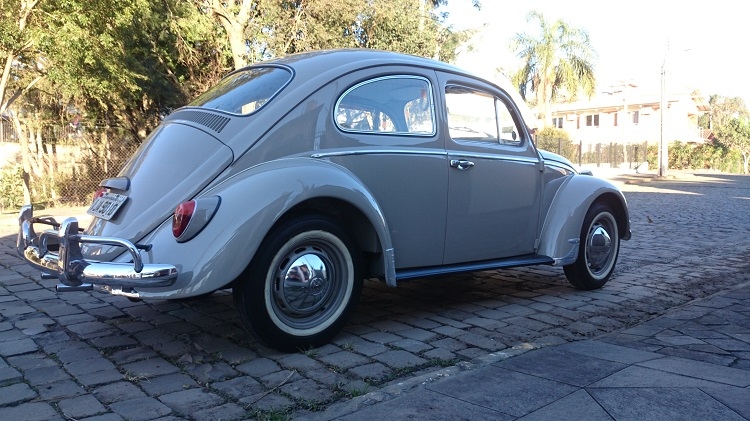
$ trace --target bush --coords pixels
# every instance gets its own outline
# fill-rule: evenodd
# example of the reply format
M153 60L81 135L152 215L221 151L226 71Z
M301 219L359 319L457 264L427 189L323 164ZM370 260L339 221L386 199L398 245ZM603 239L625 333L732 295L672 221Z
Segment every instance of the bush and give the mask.
M19 209L23 204L24 198L22 181L23 173L22 165L19 163L4 166L0 172L0 209Z

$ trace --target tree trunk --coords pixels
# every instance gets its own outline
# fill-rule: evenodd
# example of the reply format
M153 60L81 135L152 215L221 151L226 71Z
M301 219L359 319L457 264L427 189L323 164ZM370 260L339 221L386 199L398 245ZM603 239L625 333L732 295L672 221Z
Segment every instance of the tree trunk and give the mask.
M22 160L22 182L24 198L24 204L32 204L31 185L31 176L30 149L27 134L25 129L17 118L13 117L10 119L13 123L19 140L19 148Z

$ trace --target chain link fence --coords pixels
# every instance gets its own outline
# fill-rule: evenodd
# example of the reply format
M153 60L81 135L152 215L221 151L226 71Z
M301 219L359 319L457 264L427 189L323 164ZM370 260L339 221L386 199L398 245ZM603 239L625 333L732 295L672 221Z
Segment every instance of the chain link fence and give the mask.
M138 147L138 143L128 131L103 124L82 124L48 125L29 139L27 151L22 151L18 136L6 120L0 123L0 164L0 206L4 209L19 208L23 203L23 164L25 158L30 166L29 181L33 204L44 206L65 205L84 205L89 203L101 180L116 176L125 163Z

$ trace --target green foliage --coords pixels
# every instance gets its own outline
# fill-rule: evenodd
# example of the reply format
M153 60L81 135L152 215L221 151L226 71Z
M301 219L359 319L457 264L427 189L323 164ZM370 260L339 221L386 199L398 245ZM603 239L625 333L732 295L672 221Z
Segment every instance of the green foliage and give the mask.
M19 209L23 204L22 171L22 167L20 163L6 165L0 171L0 209L4 210L9 209Z
M515 36L513 46L524 65L511 77L524 99L534 93L535 105L539 107L545 121L550 118L549 103L563 96L574 99L581 90L589 96L593 94L596 84L593 62L595 55L587 31L569 26L565 21L558 19L550 24L540 12L532 11L527 18L529 22L534 22L538 25L539 33L534 35L520 33Z
M683 170L711 170L732 173L738 173L742 172L742 158L738 151L729 149L717 142L710 142L698 145L688 144L679 141L669 145L668 154L668 169ZM650 145L648 148L648 159L649 167L653 169L658 167L658 145Z

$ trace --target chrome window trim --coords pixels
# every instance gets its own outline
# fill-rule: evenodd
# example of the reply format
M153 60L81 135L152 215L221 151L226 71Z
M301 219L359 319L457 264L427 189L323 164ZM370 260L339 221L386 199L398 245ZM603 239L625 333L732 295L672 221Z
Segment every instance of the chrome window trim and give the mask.
M296 76L295 70L289 66L281 64L259 64L249 66L235 70L220 79L220 82L238 73L248 72L249 71L260 68L278 68L289 72L289 77L285 83L270 96L262 106L249 113L237 113L217 108L206 107L203 104L199 105L192 105L200 96L194 99L181 109L189 109L191 108L204 111L220 113L231 116L240 117L250 116L255 114L264 108L284 90L292 81ZM209 91L207 91L200 94L202 95ZM210 89L213 89L215 83Z
M569 171L575 174L579 173L573 168L567 165L560 163L556 161L544 161L545 166L553 167L563 169L567 171Z
M338 98L332 111L334 124L340 130L347 133L352 133L373 135L403 136L426 137L434 137L437 133L437 125L435 104L432 84L429 79L423 76L411 75L388 75L369 79L358 83L349 88L342 94ZM371 131L360 130L342 127L338 122L337 117L337 111L342 100L352 91L364 85L390 79L417 79L427 82L428 94L430 103L432 127L433 129L431 133L403 132L393 132Z

